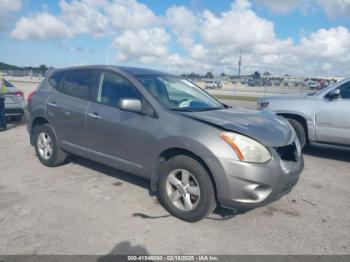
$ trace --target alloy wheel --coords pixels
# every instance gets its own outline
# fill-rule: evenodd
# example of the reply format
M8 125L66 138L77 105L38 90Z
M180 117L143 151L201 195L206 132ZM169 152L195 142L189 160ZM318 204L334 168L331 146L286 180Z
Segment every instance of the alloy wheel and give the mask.
M40 155L40 157L46 160L50 159L53 153L53 144L51 138L48 133L43 132L41 133L40 133L38 137L37 142L38 151Z
M200 189L199 184L193 174L188 171L184 169L176 169L171 172L167 177L166 182L166 192L169 199L172 204L179 209L185 211L190 211L196 208L200 200Z

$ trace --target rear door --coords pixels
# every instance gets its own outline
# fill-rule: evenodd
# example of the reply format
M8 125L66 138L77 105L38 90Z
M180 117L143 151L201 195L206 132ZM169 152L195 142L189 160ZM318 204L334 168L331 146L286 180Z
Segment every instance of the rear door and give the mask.
M321 103L319 108L316 114L316 135L319 142L333 143L335 144L350 145L350 81L345 83L339 87L340 91L341 97L340 99L331 100L326 96Z
M59 84L59 88L55 89L47 100L47 114L49 121L53 126L61 146L71 152L80 154L84 153L83 148L86 142L85 137L85 114L91 95L95 81L96 71L88 69L80 69L78 70L69 70L65 75L63 79ZM55 82L53 78L51 82Z
M129 98L143 100L143 106L149 106L137 88L129 81L121 75L114 72L106 71L100 71L93 100L89 105L87 111L87 122L86 131L88 144L88 148L87 152L91 158L123 170L129 172L144 176L144 169L146 156L151 145L152 136L151 133L151 128L154 118L143 114L131 112L123 111L118 108L119 100L123 98Z

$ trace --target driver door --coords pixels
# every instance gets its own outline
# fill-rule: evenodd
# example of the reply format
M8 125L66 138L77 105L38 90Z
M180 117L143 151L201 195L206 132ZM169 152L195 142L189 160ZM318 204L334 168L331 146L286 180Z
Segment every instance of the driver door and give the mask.
M318 142L330 143L337 144L346 145L350 145L350 81L338 87L340 91L340 95L339 99L335 99L331 100L326 96L323 100L316 114L316 134Z
M86 123L87 151L88 157L103 163L134 174L145 176L150 175L144 173L144 166L147 165L147 155L152 144L152 126L155 118L142 114L120 110L118 104L120 99L127 98L143 100L141 93L124 77L114 72L104 71L100 71L95 91L93 95L93 99L89 104L86 112Z

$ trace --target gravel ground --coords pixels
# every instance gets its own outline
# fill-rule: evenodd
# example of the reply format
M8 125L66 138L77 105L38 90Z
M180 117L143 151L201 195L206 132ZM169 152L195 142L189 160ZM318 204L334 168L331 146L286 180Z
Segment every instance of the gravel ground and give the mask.
M236 214L229 210L219 208L207 218L195 224L186 223L171 216L165 211L154 196L150 196L148 181L90 161L74 157L71 162L61 167L49 168L42 166L36 158L34 150L29 144L29 139L25 125L26 118L18 123L10 123L8 131L0 133L0 254L136 254L336 254L350 254L350 152L312 148L305 152L305 168L299 183L291 193L278 201L267 206L244 213ZM244 102L238 106L255 108L255 104Z

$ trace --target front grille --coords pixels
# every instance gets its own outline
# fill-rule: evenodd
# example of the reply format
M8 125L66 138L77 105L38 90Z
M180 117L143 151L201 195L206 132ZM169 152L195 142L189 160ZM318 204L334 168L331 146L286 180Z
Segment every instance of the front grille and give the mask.
M298 157L298 155L297 148L295 143L292 143L292 144L285 146L281 147L277 147L275 148L278 154L282 160L287 161L297 161Z

